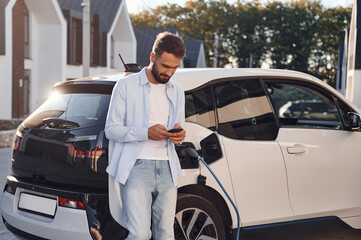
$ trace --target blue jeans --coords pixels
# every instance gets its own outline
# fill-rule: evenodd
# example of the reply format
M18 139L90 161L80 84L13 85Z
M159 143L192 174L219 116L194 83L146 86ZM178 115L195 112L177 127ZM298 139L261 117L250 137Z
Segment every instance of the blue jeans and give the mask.
M125 225L129 232L127 240L148 240L153 236L153 240L167 240L174 239L174 232L173 227L177 196L177 190L173 183L168 160L148 160L138 159L132 169L128 179L123 188L122 195Z

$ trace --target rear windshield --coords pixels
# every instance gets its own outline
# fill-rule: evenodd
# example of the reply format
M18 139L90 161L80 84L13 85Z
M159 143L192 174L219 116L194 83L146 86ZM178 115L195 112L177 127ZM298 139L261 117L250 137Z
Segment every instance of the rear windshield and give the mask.
M110 94L88 93L73 93L61 94L53 93L51 97L46 101L33 113L24 121L25 127L36 128L50 128L65 129L70 128L85 127L104 123L107 113L110 98Z

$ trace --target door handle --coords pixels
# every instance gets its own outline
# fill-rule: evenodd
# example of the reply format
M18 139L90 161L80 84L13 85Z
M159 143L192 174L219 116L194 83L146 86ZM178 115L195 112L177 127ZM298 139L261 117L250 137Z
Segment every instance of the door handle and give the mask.
M290 154L299 154L306 153L307 151L306 147L304 145L296 144L292 147L287 147L287 152Z

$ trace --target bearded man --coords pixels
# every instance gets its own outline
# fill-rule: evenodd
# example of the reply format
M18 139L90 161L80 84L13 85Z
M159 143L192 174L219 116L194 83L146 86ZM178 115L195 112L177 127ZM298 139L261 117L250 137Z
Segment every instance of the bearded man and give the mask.
M159 33L150 55L150 64L140 72L129 76L122 80L118 81L113 90L104 132L112 145L107 171L120 185L124 222L129 234L127 239L142 240L153 238L155 240L166 240L174 239L173 225L177 196L177 179L181 172L179 160L175 150L175 144L181 143L185 137L186 132L182 128L184 121L184 91L179 85L170 79L175 72L185 54L185 47L183 41L177 36L168 32ZM174 128L181 129L177 132L167 132Z

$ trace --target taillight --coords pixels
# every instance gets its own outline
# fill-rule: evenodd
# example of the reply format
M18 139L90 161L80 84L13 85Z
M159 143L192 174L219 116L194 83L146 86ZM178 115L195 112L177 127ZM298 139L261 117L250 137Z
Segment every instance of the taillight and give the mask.
M5 191L13 195L15 195L16 189L16 187L15 186L7 185L6 186Z
M76 149L73 144L69 144L67 145L68 153L74 162L78 159L90 159L91 161L91 167L94 172L98 172L98 161L104 152L103 153L103 149L104 131L100 131L98 135L98 138L96 147L92 151L88 150L84 150ZM91 140L92 140L97 139L96 138L95 134L93 139L93 136L76 137L78 138L75 138L79 140L81 139L92 138Z
M22 138L21 137L15 136L13 144L13 150L19 150Z
M98 159L102 154L103 153L102 148L100 148L96 147L93 151L87 151L75 149L73 145L68 145L68 152L71 156L79 158L85 158L85 157Z
M63 207L76 209L85 210L85 206L81 201L71 200L73 199L61 198L59 196L58 201L58 206Z

